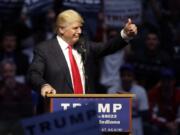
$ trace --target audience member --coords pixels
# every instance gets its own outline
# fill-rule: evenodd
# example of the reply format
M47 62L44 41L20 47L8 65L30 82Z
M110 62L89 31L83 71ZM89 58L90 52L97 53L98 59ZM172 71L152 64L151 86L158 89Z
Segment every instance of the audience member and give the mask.
M2 49L0 52L0 61L2 61L4 59L9 59L15 62L13 63L16 63L17 67L17 75L20 75L25 76L28 68L28 64L29 65L27 56L20 51L22 50L18 50L18 46L17 37L13 32L5 32L2 37L1 41L1 45Z
M0 87L0 109L1 107L0 116L0 134L7 135L5 134L10 134L11 132L15 132L19 129L15 129L17 128L17 122L22 118L28 117L32 115L32 111L31 94L31 90L27 85L20 83L17 81L16 80L16 66L14 62L10 60L3 60L1 63L0 68L1 74Z
M165 68L161 70L161 78L158 84L153 87L148 93L150 108L150 112L153 124L158 127L157 134L166 135L177 135L179 134L178 127L180 123L180 118L178 115L178 110L180 106L180 89L175 87L175 82L173 69Z
M132 134L135 135L142 135L144 134L143 127L143 122L147 121L148 117L148 109L149 109L147 96L146 91L143 87L137 84L136 85L134 71L134 67L130 64L123 64L120 69L121 84L122 89L121 91L117 91L117 93L121 93L126 92L130 93L135 94L135 97L133 98L132 107L132 123L133 129Z
M100 82L103 86L107 93L116 93L117 90L121 90L120 86L121 80L119 74L119 70L120 66L124 63L124 57L125 49L121 50L116 52L116 53L106 56L102 59L101 65ZM115 37L120 33L114 28L112 28L108 30L107 35L107 40L111 40L110 39Z
M145 39L144 43L144 47L141 48L136 50L128 56L125 58L127 58L126 60L134 65L136 72L137 80L147 89L151 88L157 82L159 78L159 72L162 67L167 66L171 66L171 59L170 55L161 48L161 44L160 39L157 33L153 31L149 31L146 36Z

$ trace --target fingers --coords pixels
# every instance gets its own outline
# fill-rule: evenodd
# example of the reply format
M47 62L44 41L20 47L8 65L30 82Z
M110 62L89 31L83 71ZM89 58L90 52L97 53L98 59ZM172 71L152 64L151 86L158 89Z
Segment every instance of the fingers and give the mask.
M129 18L128 17L128 21L125 26L124 29L125 32L128 37L135 37L133 36L137 35L137 26L134 24L133 24L131 19Z
M130 24L129 31L134 33L137 34L137 28L135 24L132 24L131 26Z
M52 94L56 94L56 90L54 88L51 93Z
M45 97L46 93L46 91L45 90L41 90L41 96L44 97Z
M45 92L47 93L44 94L56 94L56 90L52 89L51 89Z
M131 24L132 25L129 25L128 29L130 30L128 31L133 31L137 30L137 28L135 24Z
M56 94L56 90L52 89L53 90L46 90L42 91L41 95L44 97L48 94Z
M49 85L47 85L41 88L41 96L45 97L47 94L56 94L56 90L52 87Z

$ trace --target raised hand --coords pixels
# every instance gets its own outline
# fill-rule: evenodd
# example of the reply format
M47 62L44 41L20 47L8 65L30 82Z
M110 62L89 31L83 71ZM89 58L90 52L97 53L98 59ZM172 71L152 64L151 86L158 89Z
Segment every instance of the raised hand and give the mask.
M124 29L124 33L125 33L127 37L133 37L137 35L137 26L131 22L133 21L129 18L127 23L125 25Z

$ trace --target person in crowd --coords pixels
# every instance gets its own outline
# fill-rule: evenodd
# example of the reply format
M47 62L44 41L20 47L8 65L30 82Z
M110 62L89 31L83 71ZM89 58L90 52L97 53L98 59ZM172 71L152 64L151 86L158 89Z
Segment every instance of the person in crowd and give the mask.
M16 65L12 60L6 59L0 62L0 74L1 78L0 83L0 109L1 107L0 116L0 134L10 134L15 133L15 135L19 133L18 123L18 119L19 120L26 117L32 116L32 107L31 94L31 90L28 85L21 83L16 80Z
M173 56L173 66L175 70L176 73L175 78L176 76L177 85L179 85L180 87L180 70L179 72L180 66L179 62L180 60L180 26L179 29L178 27L179 31L176 36L175 39L176 39L174 43L173 44L173 51L174 49Z
M21 76L25 76L27 73L28 68L29 64L28 57L19 50L18 51L18 46L17 35L16 37L15 33L11 32L6 32L2 35L1 44L1 48L2 46L0 53L0 61L5 60L3 59L8 59L13 60L17 67L17 75Z
M136 70L136 72L137 80L148 90L155 84L156 84L159 78L159 72L162 67L168 66L170 67L172 62L169 53L168 53L161 48L161 45L160 38L157 32L155 31L150 31L146 34L144 42L144 48L143 46L139 49L134 50L130 55L126 56L126 61L133 64Z
M119 70L120 66L124 63L124 58L125 50L127 49L122 49L124 50L120 50L115 53L112 54L105 57L104 58L101 62L101 67L100 82L103 87L105 87L106 92L109 93L114 93L118 90L120 90L120 84L121 80L119 74ZM112 28L108 30L107 35L108 35L107 38L109 40L117 36L120 33L114 28Z
M144 125L143 121L144 122L147 122L148 118L148 111L149 107L147 95L146 90L141 86L136 83L135 74L134 68L132 64L126 63L127 64L123 64L120 68L120 72L121 84L120 84L122 89L116 92L119 93L130 93L135 94L135 97L133 98L132 107L132 124L133 132L132 130L133 135L143 135L144 133L143 129Z
M166 135L177 135L179 134L178 127L180 124L180 116L178 116L179 111L180 107L180 89L175 86L176 82L174 76L175 75L173 70L169 68L163 68L161 71L161 78L160 80L148 93L150 108L151 120L152 124L158 127L157 134Z
M34 50L34 57L29 69L28 75L28 79L34 89L39 91L44 98L47 93L72 93L77 94L94 93L95 88L93 80L95 80L93 77L96 66L94 63L95 60L109 54L119 50L126 46L128 44L127 42L137 34L137 29L136 25L132 23L131 19L129 19L125 26L117 37L109 41L105 44L101 43L95 43L90 41L83 37L82 29L84 21L80 14L74 10L68 9L58 14L56 22L56 29L57 35L54 39L44 42L37 46Z

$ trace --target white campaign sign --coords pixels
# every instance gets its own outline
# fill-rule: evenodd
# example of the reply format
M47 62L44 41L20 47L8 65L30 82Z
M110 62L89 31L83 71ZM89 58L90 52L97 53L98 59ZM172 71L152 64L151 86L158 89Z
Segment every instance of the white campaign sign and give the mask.
M127 22L128 18L131 18L135 24L139 24L141 23L142 15L142 7L141 0L104 0L104 8L105 20L105 24L109 26L122 27Z

